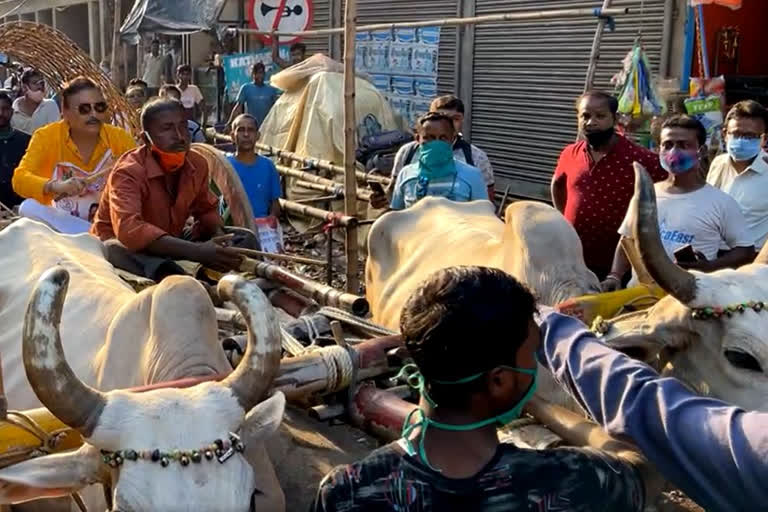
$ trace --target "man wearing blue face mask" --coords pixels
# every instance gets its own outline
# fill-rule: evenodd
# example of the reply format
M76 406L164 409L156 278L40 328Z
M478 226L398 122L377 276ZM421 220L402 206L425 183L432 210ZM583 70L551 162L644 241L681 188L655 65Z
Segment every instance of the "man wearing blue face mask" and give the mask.
M452 143L457 136L452 118L440 113L432 112L421 117L418 122L418 134L420 145L418 162L405 166L398 175L394 187L390 208L394 210L400 210L408 208L426 196L438 196L461 202L480 200L488 200L488 189L481 172L477 169L454 159Z
M663 245L670 258L683 268L709 272L725 268L735 268L754 260L754 242L746 228L746 222L738 205L732 197L706 183L699 171L699 158L706 150L706 131L700 122L688 116L678 115L667 119L662 126L659 158L661 165L669 174L668 179L655 185L658 207L658 217ZM630 265L620 242L617 246L611 272L602 285L604 292L618 289ZM627 215L618 232L623 237L631 236L632 219ZM690 245L694 251L680 251ZM637 280L634 276L631 285Z
M760 147L768 141L768 110L757 102L749 100L736 103L728 113L725 120L725 139L728 149L727 153L719 156L712 162L707 178L708 183L732 196L738 203L747 222L748 229L757 249L761 248L768 238L768 153Z
M611 453L590 448L526 449L498 441L497 426L516 419L535 391L537 370L536 351L540 344L540 334L535 322L536 303L530 292L511 276L498 269L479 267L453 267L435 272L409 297L401 317L401 329L407 349L417 364L404 367L409 383L421 391L421 401L405 424L401 439L376 451L351 466L336 468L321 482L313 512L379 512L517 512L537 510L608 511L640 511L658 483L639 454L625 444L612 439L596 428L586 433L588 422L577 415L578 429L591 445L599 445ZM581 444L584 440L567 439Z

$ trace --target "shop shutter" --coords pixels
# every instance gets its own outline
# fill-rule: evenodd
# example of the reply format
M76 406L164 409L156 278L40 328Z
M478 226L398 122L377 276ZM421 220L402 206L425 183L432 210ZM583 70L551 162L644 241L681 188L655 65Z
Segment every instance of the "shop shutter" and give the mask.
M458 16L458 0L427 0L419 3L413 0L357 0L357 24L361 25L415 21L423 21L454 17ZM438 66L438 91L442 94L448 94L455 93L457 88L457 41L458 27L442 27L440 35ZM344 3L342 2L342 13L341 20L343 20L343 13Z
M331 28L331 4L332 0L313 0L313 20L311 29L320 29ZM310 56L316 53L323 53L328 55L330 50L330 37L307 37L302 41L307 47L307 55Z
M576 137L575 99L582 91L597 21L593 16L575 19L530 21L477 26L475 32L471 132L471 141L487 152L494 167L497 191L503 192L509 184L510 196L549 199L549 185L560 151ZM657 72L661 50L664 0L615 0L612 7L631 7L633 14L616 17L616 32L604 32L594 86L611 92L610 78L621 69L624 56L631 48L642 22L643 39L654 73ZM552 9L601 7L603 0L476 0L476 15L531 12ZM641 2L644 10L640 16Z

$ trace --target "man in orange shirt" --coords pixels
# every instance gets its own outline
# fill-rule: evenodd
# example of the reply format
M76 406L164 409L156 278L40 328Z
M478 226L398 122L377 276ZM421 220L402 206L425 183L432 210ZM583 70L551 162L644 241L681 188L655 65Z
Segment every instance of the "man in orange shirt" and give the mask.
M108 105L96 83L86 77L78 77L65 85L62 91L63 109L63 120L47 125L35 131L26 153L14 173L12 181L13 189L20 196L26 199L20 209L22 215L45 221L60 231L68 233L87 232L89 228L89 215L92 205L98 204L100 195L106 181L106 175L113 161L136 145L131 135L121 128L107 124L109 119Z
M144 106L141 118L144 133L142 146L126 154L114 167L101 200L91 232L107 243L107 258L114 266L157 281L169 275L185 273L173 260L190 260L221 271L237 269L243 259L237 252L211 240L225 234L222 221L218 213L218 201L209 188L209 173L206 160L190 151L190 139L183 105L179 102L166 99L157 99ZM257 245L253 233L238 229L233 244L253 247ZM194 217L195 223L191 232L184 232L188 217Z

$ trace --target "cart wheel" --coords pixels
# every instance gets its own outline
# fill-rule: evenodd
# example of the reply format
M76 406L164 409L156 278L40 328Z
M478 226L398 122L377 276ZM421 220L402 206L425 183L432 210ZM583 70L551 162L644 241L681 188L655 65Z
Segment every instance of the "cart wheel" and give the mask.
M256 228L253 211L246 193L237 173L223 153L209 145L198 143L193 143L190 151L204 157L208 165L211 189L220 199L220 213L225 222L231 225L248 229L256 233Z

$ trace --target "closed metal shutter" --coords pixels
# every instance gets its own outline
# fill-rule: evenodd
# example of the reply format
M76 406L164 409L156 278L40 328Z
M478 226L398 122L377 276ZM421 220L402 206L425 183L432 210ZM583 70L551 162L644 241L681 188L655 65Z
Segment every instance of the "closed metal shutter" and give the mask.
M364 25L382 23L394 23L412 21L422 21L453 17L458 15L458 0L430 0L423 2L416 2L412 0L357 0L357 25ZM439 55L438 64L438 89L441 94L455 93L457 89L457 41L458 27L442 27L440 35ZM344 3L342 3L341 25L343 25L343 13Z
M311 29L322 29L331 27L331 0L313 0L313 20ZM307 57L317 53L329 54L330 46L330 37L307 37L302 41L307 47Z
M471 129L471 141L488 153L494 167L497 190L504 191L510 184L510 194L518 197L549 198L549 185L560 151L575 139L577 131L574 102L583 89L592 42L597 24L595 16L555 21L548 20L490 25L478 25L475 30L475 40ZM612 7L631 7L634 13L616 18L616 32L605 30L601 45L601 57L597 68L595 87L611 91L610 78L621 69L624 56L631 48L642 21L643 39L654 73L657 72L661 49L664 0L644 0L643 15L639 15L641 0L615 0ZM476 15L570 8L593 8L602 6L602 0L476 0Z

